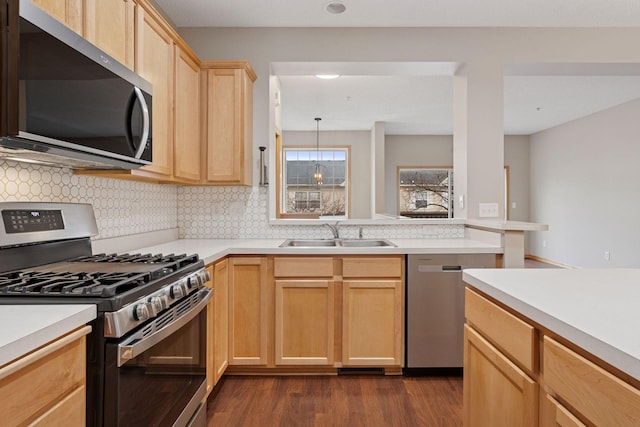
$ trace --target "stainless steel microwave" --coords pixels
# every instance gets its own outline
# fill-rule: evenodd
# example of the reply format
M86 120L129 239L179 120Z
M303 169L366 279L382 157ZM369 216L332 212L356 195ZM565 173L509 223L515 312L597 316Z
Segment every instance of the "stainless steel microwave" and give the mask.
M84 169L134 169L152 162L152 134L151 129L152 85L132 71L27 0L0 0L2 63L0 93L1 111L0 134L0 158Z

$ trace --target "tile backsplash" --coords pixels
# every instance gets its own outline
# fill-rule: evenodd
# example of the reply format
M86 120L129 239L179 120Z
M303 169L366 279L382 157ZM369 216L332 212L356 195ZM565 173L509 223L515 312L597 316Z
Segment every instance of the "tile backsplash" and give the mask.
M271 225L268 220L268 189L263 187L179 187L178 192L178 214L181 238L330 238L332 233L327 228L316 225ZM368 225L364 227L364 238L464 238L464 225L438 225ZM342 236L352 238L358 237L358 225L340 227Z
M175 186L169 186L95 177L83 175L76 175L69 169L32 165L8 161L0 161L0 201L24 201L86 203L93 205L100 235L95 238L106 238L178 227L177 206L177 192Z
M107 238L174 228L178 228L180 238L327 238L332 235L327 228L316 225L271 225L268 220L268 189L263 187L179 187L81 175L75 175L72 170L5 161L0 161L0 201L26 201L88 203L93 205L100 235L95 238ZM368 225L364 226L364 238L464 238L464 225ZM358 234L358 225L341 227L341 236L355 238Z

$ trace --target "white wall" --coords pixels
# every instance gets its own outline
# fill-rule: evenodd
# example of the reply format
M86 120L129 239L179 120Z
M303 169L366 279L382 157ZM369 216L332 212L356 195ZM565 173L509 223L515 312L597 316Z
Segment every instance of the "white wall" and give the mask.
M350 154L350 179L351 183L350 194L350 205L351 218L357 219L370 218L371 192L370 139L370 132L366 131L320 131L320 146L328 146L351 147ZM316 146L316 132L284 131L282 135L282 146Z
M529 178L530 174L529 159L530 136L505 136L505 147L504 152L505 166L509 166L509 202L508 211L510 220L521 221L529 221L529 201L530 197L529 190L530 182ZM516 208L512 207L515 202Z
M502 127L502 72L504 64L514 62L558 62L613 63L640 62L640 49L636 49L640 36L640 28L612 29L452 28L182 28L178 31L200 57L207 60L245 59L250 61L258 76L254 86L254 143L256 147L274 139L274 126L270 117L269 88L270 63L282 61L452 61L461 62L464 75L470 84L462 97L466 97L465 109L470 126L458 140L464 143L464 154L457 150L456 161L466 169L456 176L466 184L457 186L462 190L470 192L467 202L469 217L477 216L477 203L492 202L501 192L501 181L504 158L501 139ZM456 129L465 129L465 125L459 124ZM502 212L504 201L498 200Z
M533 233L530 240L530 251L535 255L558 262L579 267L640 267L640 192L638 185L640 178L640 100L635 100L601 112L532 135L530 144L531 192L531 220L549 224L549 232ZM604 251L610 251L611 261L604 261Z

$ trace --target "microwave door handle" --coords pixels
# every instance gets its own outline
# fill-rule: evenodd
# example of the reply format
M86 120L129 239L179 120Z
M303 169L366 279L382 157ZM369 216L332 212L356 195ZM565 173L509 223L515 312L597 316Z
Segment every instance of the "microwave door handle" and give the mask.
M139 102L142 113L143 121L143 130L139 145L135 154L135 159L140 159L142 155L147 144L147 140L149 133L150 128L149 111L148 106L142 92L138 87L134 87L134 93Z
M127 341L118 345L117 366L120 367L130 360L138 356L153 346L177 331L184 326L199 314L206 306L213 294L212 288L204 288L197 292L203 297L191 309L178 318L146 337L142 337L140 332L128 338Z

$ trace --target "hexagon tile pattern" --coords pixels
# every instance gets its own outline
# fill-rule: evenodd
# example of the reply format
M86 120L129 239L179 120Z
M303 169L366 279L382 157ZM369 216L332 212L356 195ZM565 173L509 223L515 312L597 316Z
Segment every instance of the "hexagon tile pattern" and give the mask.
M263 187L178 187L178 213L180 238L284 238L331 238L330 230L320 225L271 225L268 220L268 189ZM367 225L363 227L364 236L368 238L464 238L464 225L455 224L415 225L390 225ZM357 238L359 225L341 226L341 236L351 238Z
M85 203L93 205L99 232L95 238L105 238L166 229L177 227L177 192L175 186L144 183L80 175L74 175L70 169L48 167L8 161L0 161L0 201L27 201L50 202Z
M22 201L88 203L93 205L98 225L100 239L174 228L179 228L179 238L315 238L330 237L329 230L319 225L271 225L268 220L268 189L263 187L181 187L146 183L73 174L72 170L5 161L0 161L0 201ZM464 238L464 225L364 225L364 235L368 238ZM357 238L359 226L341 226L341 236Z

